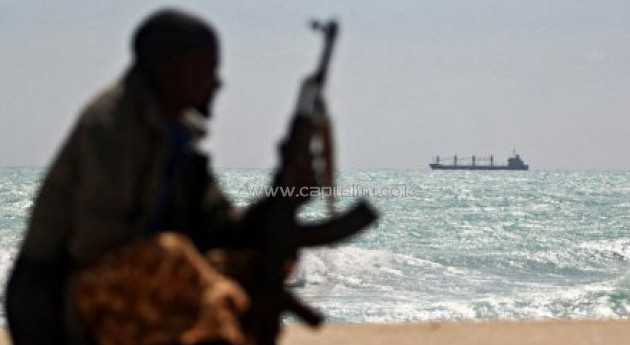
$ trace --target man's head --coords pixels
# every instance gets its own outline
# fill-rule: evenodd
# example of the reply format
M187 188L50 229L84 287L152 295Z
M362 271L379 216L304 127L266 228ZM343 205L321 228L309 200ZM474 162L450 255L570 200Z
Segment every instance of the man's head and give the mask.
M134 35L132 46L135 66L147 79L155 91L161 103L172 116L178 116L184 109L193 107L208 115L208 108L220 84L217 72L219 61L219 44L217 36L211 26L196 16L177 10L168 9L159 11L151 15L139 26Z

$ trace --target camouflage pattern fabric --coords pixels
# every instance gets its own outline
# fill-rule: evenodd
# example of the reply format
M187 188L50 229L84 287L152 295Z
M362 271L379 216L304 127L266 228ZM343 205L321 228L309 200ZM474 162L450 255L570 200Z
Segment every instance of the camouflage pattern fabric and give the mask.
M208 283L203 275L181 252L170 250L159 244L157 240L139 240L105 256L79 273L75 282L75 304L78 317L98 345L152 345L179 344L183 333L195 325L202 314L202 296Z

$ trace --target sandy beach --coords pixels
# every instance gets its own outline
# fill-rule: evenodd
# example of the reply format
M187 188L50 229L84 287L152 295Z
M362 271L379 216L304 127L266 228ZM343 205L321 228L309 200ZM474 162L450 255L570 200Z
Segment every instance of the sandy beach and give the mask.
M503 322L479 323L440 323L388 325L378 324L338 325L329 325L318 332L314 332L299 326L293 326L288 328L281 342L282 345L299 345L350 344L372 345L381 344L412 345L418 344L427 345L498 345L502 344L519 345L582 345L627 344L630 338L630 321L554 321L552 322Z
M503 345L608 345L627 344L630 338L630 321L550 321L546 322L499 322L477 323L437 323L415 324L368 324L346 325L328 325L318 331L313 331L300 326L288 326L279 345L317 345L340 344L374 345L379 344L413 345L417 344L428 345ZM10 345L5 331L0 331L0 345Z
M0 345L8 345L9 343L8 335L4 329L0 329Z

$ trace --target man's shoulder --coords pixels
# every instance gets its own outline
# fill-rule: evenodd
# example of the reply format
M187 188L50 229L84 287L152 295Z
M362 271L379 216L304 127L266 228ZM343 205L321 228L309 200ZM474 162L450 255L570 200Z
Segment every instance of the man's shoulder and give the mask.
M79 121L81 125L89 127L103 125L112 122L118 114L120 114L124 107L125 99L125 87L123 82L117 82L101 92L89 102L83 109L80 114Z
M100 125L116 123L120 123L120 121L138 120L144 117L150 117L150 114L156 112L156 102L148 88L139 76L132 70L125 75L118 81L103 91L90 101L80 114L80 121L85 125Z

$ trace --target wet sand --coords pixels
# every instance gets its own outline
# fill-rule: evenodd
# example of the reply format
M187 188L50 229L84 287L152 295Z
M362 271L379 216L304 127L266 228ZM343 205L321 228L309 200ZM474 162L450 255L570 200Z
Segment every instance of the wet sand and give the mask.
M301 326L288 326L279 345L328 345L332 344L361 345L391 344L398 345L505 345L614 345L630 343L630 321L549 321L545 322L503 322L467 323L387 324L327 325L319 331L312 331ZM0 330L0 345L9 345L8 339L4 331Z

